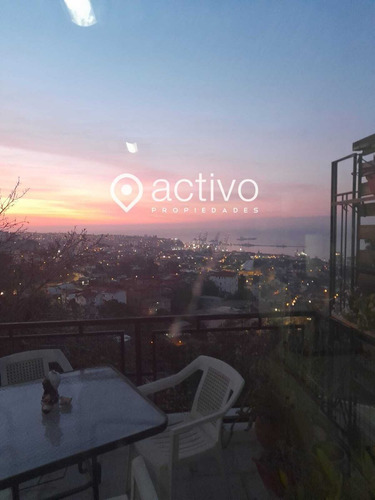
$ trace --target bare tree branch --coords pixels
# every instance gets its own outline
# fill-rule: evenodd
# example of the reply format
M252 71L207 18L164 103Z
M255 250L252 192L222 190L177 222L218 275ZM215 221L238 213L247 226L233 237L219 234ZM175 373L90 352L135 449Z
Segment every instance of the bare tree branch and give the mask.
M9 194L5 198L0 194L0 232L2 233L1 238L1 243L6 243L17 234L23 232L27 223L26 219L20 220L15 219L17 218L9 218L8 212L14 205L17 201L23 197L28 191L28 189L20 190L20 179L18 178L17 182Z

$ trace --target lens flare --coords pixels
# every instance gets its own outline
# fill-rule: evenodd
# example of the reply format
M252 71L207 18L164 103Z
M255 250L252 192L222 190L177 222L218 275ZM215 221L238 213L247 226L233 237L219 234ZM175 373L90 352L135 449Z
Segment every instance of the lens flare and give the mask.
M126 142L126 145L129 153L133 153L133 154L138 152L138 150L137 143L134 143Z
M92 6L90 0L63 0L69 12L72 21L79 26L84 27L88 27L98 23Z

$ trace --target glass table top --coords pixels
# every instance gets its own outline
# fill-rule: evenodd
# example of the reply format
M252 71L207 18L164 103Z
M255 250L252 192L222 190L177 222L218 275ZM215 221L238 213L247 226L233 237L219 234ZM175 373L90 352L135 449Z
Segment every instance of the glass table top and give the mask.
M49 414L44 415L41 410L41 399L43 392L41 380L0 388L0 484L7 479L42 468L52 463L57 464L72 459L72 463L83 454L87 456L97 454L160 432L165 428L167 421L166 416L140 393L125 377L110 367L99 367L62 374L59 389L60 396L72 397L72 407L64 411L56 405Z

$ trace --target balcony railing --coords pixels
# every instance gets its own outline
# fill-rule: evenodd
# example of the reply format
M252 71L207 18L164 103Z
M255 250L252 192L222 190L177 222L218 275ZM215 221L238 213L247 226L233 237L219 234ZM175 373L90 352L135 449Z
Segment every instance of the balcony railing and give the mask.
M321 410L345 432L351 431L356 424L358 403L366 403L375 399L369 392L375 373L375 363L371 339L363 339L360 335L335 321L324 320L316 312L282 312L172 316L131 317L108 319L5 323L0 324L0 357L16 352L42 348L59 348L63 350L75 369L104 364L112 364L138 385L176 372L201 353L225 359L244 376L248 388L259 375L252 369L262 360L269 359L278 345L277 355L284 368L319 404ZM170 399L167 411L179 411L188 403ZM353 384L357 387L360 382L362 401L352 392Z
M123 318L87 320L51 321L20 323L0 323L0 356L4 356L15 352L39 348L58 347L63 350L75 368L105 363L111 363L139 385L146 379L154 379L161 374L181 368L196 352L216 354L225 346L234 348L224 351L221 356L233 362L241 358L238 352L241 339L242 358L246 355L256 356L260 354L260 332L277 333L286 322L292 328L303 330L307 319L315 321L315 312L282 312L172 316L127 317Z

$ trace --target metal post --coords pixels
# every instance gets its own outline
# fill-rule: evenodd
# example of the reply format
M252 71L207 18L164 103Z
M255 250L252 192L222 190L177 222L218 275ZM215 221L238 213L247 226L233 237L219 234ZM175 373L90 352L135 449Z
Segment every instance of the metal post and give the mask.
M200 331L200 321L199 317L196 317L196 331L199 335Z
M11 352L14 353L15 351L15 345L14 340L13 329L11 328L9 328L8 332L11 343Z
M358 205L357 211L357 215L356 220L357 220L356 235L356 248L355 257L356 261L355 272L355 284L359 283L358 282L358 277L359 261L358 263L360 246L359 231L361 223L361 212ZM362 184L362 155L358 155L358 198L361 198L363 193Z
M157 377L156 355L156 337L155 332L152 332L152 364L153 376L153 380L155 381Z
M122 373L125 374L125 338L124 340L125 335L125 331L121 333L120 344L120 350L121 348L120 357L121 357L120 364Z
M337 161L331 163L331 204L330 227L330 274L329 297L329 310L331 314L333 308L336 285L336 250L337 228L337 207L336 203L337 187Z
M141 326L139 321L135 321L135 355L136 367L135 365L136 371L136 384L141 386L142 382L142 347L141 330Z
M359 211L359 210L353 202L352 207L352 217L351 240L351 282L350 289L352 294L354 290L354 286L356 278L356 265L355 267L356 259L356 210ZM352 176L353 174L352 185L352 199L357 198L357 155L355 154L353 158L353 169Z
M343 306L345 308L347 304L346 303L346 298L345 293L347 289L347 240L348 226L347 222L348 218L348 207L347 202L344 207L344 225L345 229L344 238L344 253L343 257L344 261L344 274L342 278L343 286L343 291L344 293L342 294ZM348 195L346 195L346 201L348 201Z
M339 260L340 264L339 267L340 271L339 292L339 298L340 310L342 310L343 304L342 305L343 297L344 286L343 279L344 271L343 256L344 252L343 251L343 237L344 231L343 233L344 223L344 195L339 195L336 197L338 200L338 196L341 196L341 201L342 203L340 207L341 214L340 221L340 255Z
M99 463L97 461L97 457L93 456L91 461L92 465L92 480L93 496L94 500L99 500L99 485L101 481L101 467Z
M15 500L19 500L20 497L19 492L19 486L17 483L16 485L12 485L12 499Z
M82 323L79 323L78 328L78 333L80 337L79 346L79 350L81 359L83 358L84 348L84 344L83 344L81 336L83 335L84 327Z

